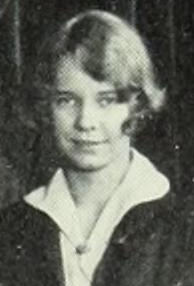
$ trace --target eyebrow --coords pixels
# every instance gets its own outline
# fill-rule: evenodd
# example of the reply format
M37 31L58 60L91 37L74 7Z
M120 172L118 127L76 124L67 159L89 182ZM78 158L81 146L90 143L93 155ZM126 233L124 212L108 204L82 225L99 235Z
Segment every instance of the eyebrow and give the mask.
M66 89L55 89L54 91L59 95L68 94L77 95L76 92ZM114 93L116 94L117 92L116 90L112 89L108 90L104 90L98 91L98 94L103 95Z
M75 95L76 97L76 93L72 92L74 91L68 90L60 90L56 89L54 90L57 94L58 95L63 95L68 94Z
M114 90L109 90L99 91L98 93L101 95L111 94L112 93L117 94L117 91L113 89Z

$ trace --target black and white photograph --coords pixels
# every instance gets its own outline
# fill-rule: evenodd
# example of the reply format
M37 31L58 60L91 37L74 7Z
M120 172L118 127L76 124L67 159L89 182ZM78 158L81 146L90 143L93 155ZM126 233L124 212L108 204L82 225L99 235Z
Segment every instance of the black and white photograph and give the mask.
M0 286L194 286L194 91L194 8L191 1L169 0L93 0L89 1L75 0L0 0Z

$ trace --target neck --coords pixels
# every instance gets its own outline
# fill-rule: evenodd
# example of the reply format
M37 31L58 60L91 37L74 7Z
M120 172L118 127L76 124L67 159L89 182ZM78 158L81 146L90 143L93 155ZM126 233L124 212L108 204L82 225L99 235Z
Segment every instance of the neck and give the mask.
M101 169L90 171L75 170L71 169L66 171L66 175L70 190L73 198L77 206L90 205L91 207L91 204L96 205L103 206L115 190L116 188L121 182L127 172L129 165L129 149L127 152L123 152L117 159L110 164Z

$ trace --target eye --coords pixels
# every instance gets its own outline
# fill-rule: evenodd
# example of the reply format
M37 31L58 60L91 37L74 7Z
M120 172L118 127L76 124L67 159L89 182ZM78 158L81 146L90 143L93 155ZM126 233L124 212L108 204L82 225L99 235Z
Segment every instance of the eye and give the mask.
M117 100L117 95L114 93L104 93L98 98L98 102L101 107L107 107L112 105L116 103L117 103L118 99Z
M75 105L75 99L70 98L66 97L60 97L56 99L57 103L57 104L61 106L62 105L68 105L72 106Z
M75 97L73 96L74 95L68 92L58 92L58 94L55 100L57 105L62 107L63 106L65 107L66 106L70 107L76 105L77 101Z

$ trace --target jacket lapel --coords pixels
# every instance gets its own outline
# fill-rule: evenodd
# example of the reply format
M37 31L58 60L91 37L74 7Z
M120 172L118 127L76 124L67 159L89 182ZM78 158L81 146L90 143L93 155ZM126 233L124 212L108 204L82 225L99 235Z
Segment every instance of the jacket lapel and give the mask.
M33 241L35 248L37 248L39 252L38 260L39 266L42 272L43 285L51 286L50 285L60 286L64 285L64 278L62 266L62 261L60 248L59 235L59 229L57 225L46 215L40 211L36 210L31 217L31 224L33 220L33 225L35 225L35 231L36 235L33 235L33 233L29 233L29 238L31 234L32 240L28 240L28 242Z
M164 233L168 232L169 226L167 222L169 211L163 209L163 203L150 202L150 203L143 204L136 207L125 215L122 221L118 226L113 234L111 241L94 275L93 286L102 286L109 285L114 286L118 285L123 286L133 286L156 285L154 281L155 277L156 266L159 266L158 260L160 253L160 247L163 242ZM163 217L165 213L165 224Z
M60 248L59 239L59 230L57 226L48 216L41 212L24 204L23 208L24 214L23 213L24 220L19 220L20 224L17 228L17 232L19 235L16 241L18 241L16 247L17 249L18 242L22 250L22 252L19 261L19 266L23 269L22 273L25 275L25 271L30 278L31 283L33 283L28 286L35 285L60 286L64 285L64 280L62 268L62 264Z
M45 232L43 243L43 247L46 259L46 265L48 265L48 268L53 277L57 280L55 285L60 285L60 286L64 285L64 280L65 280L62 267L62 262L60 246L59 237L59 232L58 228L54 225L49 225L49 229Z

